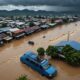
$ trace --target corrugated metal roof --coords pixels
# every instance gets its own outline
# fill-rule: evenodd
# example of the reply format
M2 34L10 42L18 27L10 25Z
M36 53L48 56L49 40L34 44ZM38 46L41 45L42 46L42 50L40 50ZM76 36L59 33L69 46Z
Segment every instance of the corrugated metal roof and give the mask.
M79 50L80 50L80 43L75 41L62 41L55 46L62 46L69 45L73 47L74 49Z

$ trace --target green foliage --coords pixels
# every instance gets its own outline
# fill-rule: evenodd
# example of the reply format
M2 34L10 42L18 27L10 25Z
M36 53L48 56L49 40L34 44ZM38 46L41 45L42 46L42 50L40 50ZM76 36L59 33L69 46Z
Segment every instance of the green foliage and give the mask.
M78 51L73 48L69 45L64 46L61 50L61 54L62 52L65 57L66 62L72 65L76 66L80 66L80 51ZM59 47L52 46L48 46L48 48L46 50L47 55L51 56L52 58L56 58L57 57L59 53L58 54L59 50L58 52Z
M44 56L45 51L44 48L41 47L37 49L38 55L40 56Z
M68 45L64 46L64 48L62 49L62 53L64 53L66 59L66 63L67 62L72 65L79 66L80 66L80 52L76 50L69 45Z
M32 22L30 22L29 25L31 27L35 26L36 25Z
M21 76L17 79L15 80L29 80L26 75L22 75L24 76Z
M53 58L58 56L58 48L53 46L48 46L48 48L46 50L47 55L52 56L50 57L54 57Z
M77 66L80 66L80 53L77 52L70 55L71 56L66 56L66 59L69 64Z
M65 54L70 53L76 52L76 50L69 45L67 45L63 47L62 52L63 53Z

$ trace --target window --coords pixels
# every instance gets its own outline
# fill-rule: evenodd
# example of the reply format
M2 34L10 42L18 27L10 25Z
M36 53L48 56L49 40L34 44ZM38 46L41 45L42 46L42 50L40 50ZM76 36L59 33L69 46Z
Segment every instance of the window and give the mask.
M42 66L38 66L41 68L39 69L43 69L43 67Z
M30 59L26 58L27 61L30 61L28 60Z

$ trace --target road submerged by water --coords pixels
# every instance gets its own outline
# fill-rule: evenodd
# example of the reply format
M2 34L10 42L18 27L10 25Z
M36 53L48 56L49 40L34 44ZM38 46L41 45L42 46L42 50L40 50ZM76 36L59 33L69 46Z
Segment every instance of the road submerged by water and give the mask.
M63 25L52 29L50 29L36 33L33 34L29 36L24 37L24 38L19 40L15 40L9 43L5 44L5 46L1 47L0 48L0 80L16 80L16 78L23 74L28 75L28 76L30 79L31 80L48 80L47 78L42 76L37 72L33 70L27 66L21 63L19 59L21 55L23 55L26 51L31 50L35 52L36 52L37 48L40 47L44 47L45 49L49 46L47 45L54 45L63 40L67 40L68 32L70 33L70 40L75 40L79 42L80 42L80 22L75 22L77 23L73 23L67 25ZM52 60L50 61L52 65L53 65L57 68L58 72L57 76L51 80L80 80L80 68L76 68L69 65L62 61L56 60ZM35 42L35 45L33 46L28 45L28 41L31 40ZM75 24L76 24L78 25L76 26ZM42 37L46 36L45 37L45 38Z

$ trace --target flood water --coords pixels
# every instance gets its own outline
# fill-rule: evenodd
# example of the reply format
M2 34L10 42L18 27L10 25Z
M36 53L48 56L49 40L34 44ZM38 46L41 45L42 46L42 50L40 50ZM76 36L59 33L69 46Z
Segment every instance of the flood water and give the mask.
M37 33L31 34L33 35L26 36L23 38L19 40L15 40L11 42L6 44L2 47L0 47L0 80L16 80L16 78L23 74L28 75L28 77L32 80L48 80L47 78L42 76L37 72L33 70L27 66L21 63L19 59L21 55L23 55L26 51L31 50L35 52L37 51L35 50L39 47L44 47L45 49L49 46L47 45L54 45L63 40L67 40L67 34L69 31L70 35L70 40L75 40L79 42L80 42L80 22L76 22L76 23L72 23L67 25L60 26L52 29L44 30L46 31L41 31ZM53 65L57 68L58 72L57 76L51 80L80 80L80 68L73 67L69 65L62 61L58 60L52 60L50 61L52 65ZM31 40L35 42L35 45L33 46L28 45L28 41ZM44 39L43 36L46 36ZM76 26L75 24L76 24L78 25Z

